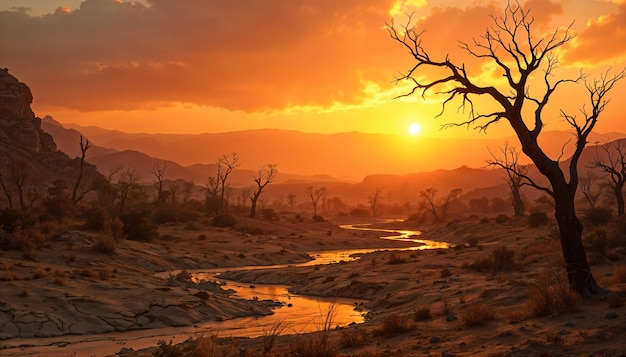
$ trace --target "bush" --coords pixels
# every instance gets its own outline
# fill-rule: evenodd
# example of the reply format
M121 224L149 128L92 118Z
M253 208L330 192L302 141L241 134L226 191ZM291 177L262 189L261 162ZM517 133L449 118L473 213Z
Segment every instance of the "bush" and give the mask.
M313 216L313 220L316 222L323 222L325 221L323 217L318 215L314 215L316 216Z
M529 215L527 219L527 223L529 227L534 227L532 228L538 227L547 223L548 221L548 217L546 212L542 211L534 211L529 214Z
M547 316L554 313L562 313L578 311L579 298L578 294L571 289L565 275L565 269L556 269L552 268L547 270L541 275L536 280L529 288L529 297L528 306L530 314L537 317L543 316Z
M423 307L416 310L415 313L414 317L416 321L419 321L430 320L432 317L430 309L427 307Z
M356 208L355 208L350 211L350 215L354 217L369 217L369 210L365 209L367 208L358 207Z
M515 252L505 247L498 247L492 252L490 256L493 262L492 270L497 272L513 270L515 266L514 259Z
M479 304L470 306L465 309L462 314L461 317L466 327L471 327L483 325L487 322L494 319L494 314L493 310L491 306L486 304Z
M108 212L102 207L97 205L90 208L84 212L84 220L85 218L84 228L90 230L94 230L99 231L104 228L106 223L109 218Z
M583 240L583 244L587 253L592 253L599 254L605 256L607 252L608 246L608 241L607 234L606 230L601 228L597 228L584 236Z
M21 228L28 228L33 227L36 221L35 217L31 215L26 212L7 208L0 211L0 225L5 232L9 233L13 233L16 229Z
M92 246L92 250L96 252L107 254L113 254L116 252L117 242L112 236L104 234L99 234L96 238L95 242Z
M261 216L262 216L264 220L271 221L278 221L279 219L279 215L271 208L266 208L261 210Z
M213 216L212 223L213 226L223 228L236 226L237 222L233 216L229 214L222 214L214 217Z
M152 218L156 223L161 224L171 222L179 222L184 223L198 220L200 217L200 213L194 210L187 207L169 203L163 203L156 206L152 214Z
M505 214L498 214L495 219L495 223L499 224L506 223L508 220L509 222L509 217Z
M123 233L126 235L127 239L148 242L158 237L158 227L150 218L151 213L148 211L138 211L122 215L121 219L123 223Z
M597 208L591 208L586 211L584 218L590 223L592 227L595 227L608 224L612 219L612 209L604 207L599 207Z
M382 335L387 337L394 336L401 334L407 331L411 328L407 320L401 317L397 314L393 314L383 320L382 326L378 329L374 331L375 335Z

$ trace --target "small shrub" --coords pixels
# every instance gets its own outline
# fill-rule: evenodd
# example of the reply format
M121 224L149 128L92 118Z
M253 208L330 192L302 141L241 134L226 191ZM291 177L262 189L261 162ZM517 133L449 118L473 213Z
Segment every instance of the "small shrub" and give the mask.
M279 219L279 215L271 208L266 208L261 210L261 218L262 216L264 220L271 221L278 221Z
M443 278L451 277L452 273L449 268L445 268L440 271L440 277Z
M376 335L382 335L388 337L392 336L396 336L410 330L410 326L407 320L403 318L397 314L393 314L383 320L382 326L378 330L374 330Z
M506 223L508 220L509 222L509 217L505 214L498 214L495 219L495 223L499 224Z
M218 227L223 228L236 226L237 222L233 216L229 214L222 214L214 217L213 218L211 223L214 227Z
M113 276L113 272L110 268L99 269L98 275L101 281L102 280L108 280L112 278Z
M41 268L42 267L37 267L37 268L33 274L33 279L39 279L47 276L48 274L45 269Z
M595 227L608 224L612 219L612 213L613 213L612 209L605 207L594 207L596 208L591 208L586 211L584 216L585 220L589 222L592 227Z
M104 234L97 235L94 243L91 248L94 251L100 253L109 254L111 255L116 253L117 246L117 242L111 235Z
M403 257L399 255L392 253L389 260L388 264L402 264L407 263L407 260Z
M29 296L29 291L25 288L24 288L21 290L20 297L25 298Z
M515 310L517 311L510 312L506 317L507 321L510 323L518 323L525 320L527 316L526 315L523 311Z
M54 284L61 286L66 286L66 281L64 277L62 277L56 276L54 280Z
M109 217L108 211L99 205L96 205L85 211L84 216L85 223L84 224L84 228L88 230L92 230L99 231L103 230L107 221Z
M342 348L351 348L363 346L367 343L367 337L365 333L356 328L351 328L342 331L341 338L341 342L340 344Z
M498 272L507 271L513 270L515 266L514 259L515 252L505 247L498 247L492 252L490 256L493 262L492 271Z
M445 316L449 315L452 311L452 304L450 299L446 296L445 296L440 300L441 308L441 313L444 317Z
M466 327L471 327L483 325L488 321L493 320L495 315L494 314L492 307L486 304L477 304L465 308L461 315L462 321Z
M423 308L420 308L415 311L415 315L414 317L416 321L420 321L429 320L432 318L430 308L426 307L421 307Z
M175 277L173 277L176 281L183 282L188 282L192 281L192 274L185 270L181 270L180 272L173 276Z
M99 277L99 273L91 269L87 268L88 269L83 269L80 273L80 275L84 277L95 278Z
M157 342L158 348L153 354L154 357L184 357L183 351L177 346L172 344L171 339L168 344L165 340L160 340Z
M542 211L534 211L529 214L529 215L527 219L527 225L530 227L535 228L543 225L547 223L548 221L548 216L546 212Z
M318 222L324 222L325 220L322 216L316 215L312 217L313 221Z
M205 241L203 240L207 240L207 235L203 233L198 235L198 240Z
M142 211L137 211L125 214L120 217L123 223L123 232L128 239L132 240L150 242L158 237L158 227L150 218L150 212L146 210Z
M360 207L356 207L358 208L355 208L350 211L350 215L354 217L359 217L363 218L365 217L369 217L370 214L368 209ZM410 219L412 217L409 217L409 221Z
M607 254L608 245L608 241L607 234L606 230L602 228L597 228L584 236L583 241L584 246L587 253L591 253L598 254L604 256Z
M530 314L537 317L549 315L553 313L562 313L578 311L579 298L578 294L571 289L565 275L565 269L557 270L552 267L539 276L534 283L530 285L528 306Z

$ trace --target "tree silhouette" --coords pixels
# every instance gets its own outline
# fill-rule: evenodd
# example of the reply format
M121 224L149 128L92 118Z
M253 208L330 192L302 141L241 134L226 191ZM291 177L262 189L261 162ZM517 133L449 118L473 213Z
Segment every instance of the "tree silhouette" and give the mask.
M217 168L217 177L219 182L220 188L220 212L223 213L225 212L225 202L226 190L227 186L226 183L229 175L236 167L240 166L238 154L233 152L230 157L226 155L222 155L216 162Z
M79 143L81 152L81 155L79 163L79 173L72 191L71 199L74 204L78 203L85 196L88 191L83 192L79 196L78 192L84 173L84 168L86 153L91 146L91 144L87 138L83 142L83 137L81 134Z
M601 158L599 153L596 151L596 157L593 163L593 165L608 175L607 181L615 196L617 204L617 216L624 216L624 204L623 189L626 183L626 149L623 141L615 141L615 151L611 151L612 143L608 143L600 148L604 151L605 159ZM597 151L598 146L596 146Z
M276 164L269 164L265 165L258 169L257 175L255 175L253 179L257 185L257 189L256 189L251 197L251 208L249 218L255 218L256 214L256 208L257 202L262 193L263 190L266 186L274 181L277 173L278 173L277 169Z
M168 167L168 163L164 161L158 160L154 162L154 163L151 169L150 168L150 173L154 176L155 180L153 182L153 186L157 191L157 201L163 203L161 202L165 202L167 194L165 193L164 189L165 173Z
M468 73L467 66L452 61L449 56L437 60L421 45L425 31L419 31L412 25L411 15L406 25L398 27L392 21L387 27L391 38L410 51L415 64L398 77L396 81L409 83L411 88L400 97L406 97L420 92L422 97L431 92L443 96L441 116L452 101L460 102L458 111L468 113L468 119L450 123L443 126L472 126L485 132L492 124L503 121L508 123L520 141L522 150L549 181L550 187L541 186L530 180L530 185L543 191L555 200L555 213L569 283L572 289L582 294L595 294L602 291L592 275L582 242L582 227L576 215L574 199L578 183L577 165L589 135L608 102L607 96L616 83L624 77L624 71L614 75L607 73L594 80L589 80L581 73L575 78L557 78L555 71L559 63L558 50L574 38L570 26L557 29L550 33L534 31L534 21L529 10L523 9L518 2L507 5L501 17L491 16L492 23L478 39L474 39L472 44L461 42L460 46L469 56L481 60L484 66L490 64L504 80L486 84L480 81L479 73ZM561 118L575 131L575 147L568 169L568 179L559 165L559 159L549 158L537 141L542 131L549 102L553 95L569 84L573 85L583 83L589 98L589 107L583 106L580 110L583 120L560 109ZM495 109L478 112L475 107L475 101L479 98L488 99Z
M383 188L379 187L376 187L373 193L371 193L368 197L368 202L372 211L373 218L374 217L378 217L376 216L380 215L379 208L382 198L382 196Z
M438 193L437 189L431 187L419 192L418 208L426 210L432 214L434 221L439 221L439 216L437 211L437 207L435 201L435 199Z
M585 174L580 177L579 181L581 192L587 202L591 208L595 208L597 201L601 195L603 191L601 185L596 185L597 177L592 170L587 170Z
M528 173L529 165L521 165L519 162L519 157L520 153L515 147L509 146L507 141L501 151L502 157L497 157L491 152L493 159L487 161L487 164L491 166L496 166L504 169L506 173L506 181L509 187L512 197L512 202L514 209L514 216L519 217L523 217L525 208L521 193L521 188L524 184Z
M327 192L327 187L315 188L313 186L309 186L306 190L307 196L308 194L312 202L314 214L312 215L317 218L317 207L319 202L322 197L324 197Z

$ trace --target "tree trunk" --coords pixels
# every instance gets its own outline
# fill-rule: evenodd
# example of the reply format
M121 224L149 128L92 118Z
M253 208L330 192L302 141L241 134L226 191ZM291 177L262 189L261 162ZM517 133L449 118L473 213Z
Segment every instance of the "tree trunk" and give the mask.
M513 197L513 202L512 202L514 209L514 216L517 217L523 217L525 208L524 207L524 203L521 197L519 190L514 190L512 191Z
M591 272L582 242L582 226L576 216L574 206L572 200L567 200L557 199L555 216L559 227L561 245L566 266L566 270L570 287L577 292L581 294L588 295L600 293L601 289L596 282Z
M624 200L622 191L623 189L624 183L620 184L615 185L615 194L617 202L617 207L618 213L616 214L620 217L624 215Z
M577 186L570 187L558 162L548 158L538 146L536 139L523 135L520 139L525 154L532 159L538 169L550 182L555 203L555 217L558 225L561 245L569 284L572 289L582 295L598 294L602 290L593 277L591 271L582 242L582 226L576 216L574 200Z
M256 218L256 207L258 199L260 195L255 194L251 199L251 208L249 218L253 218L252 219Z

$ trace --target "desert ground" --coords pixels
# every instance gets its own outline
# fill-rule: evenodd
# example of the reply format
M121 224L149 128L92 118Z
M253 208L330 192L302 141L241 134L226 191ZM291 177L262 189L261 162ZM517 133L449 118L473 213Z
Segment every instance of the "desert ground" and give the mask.
M248 265L291 264L310 260L312 252L338 249L379 248L355 261L321 265L225 272L219 278L254 284L269 283L289 285L293 293L363 301L362 308L368 311L363 324L335 327L329 314L315 333L288 333L288 318L275 330L255 338L230 338L226 335L198 336L178 346L165 343L135 352L121 346L119 355L130 356L476 356L626 356L626 311L623 292L626 288L625 260L592 259L595 278L608 291L600 296L578 297L567 289L558 239L554 239L554 223L529 228L525 218L510 218L497 224L493 217L459 219L443 224L418 225L410 222L376 223L377 227L421 230L421 238L451 243L453 248L404 251L392 250L416 244L378 239L380 232L340 229L341 220L320 222L290 216L271 222L239 218L235 228L217 228L205 223L160 225L159 238L149 243L126 240L117 241L114 252L94 251L95 233L69 230L26 259L21 251L0 252L0 277L3 291L0 306L0 354L28 351L14 346L15 339L89 334L190 325L208 320L228 320L246 316L271 314L276 302L232 298L225 286L211 282L197 283L175 273L163 279L163 272ZM84 355L72 351L72 345L50 347L69 356L103 356L97 349Z

